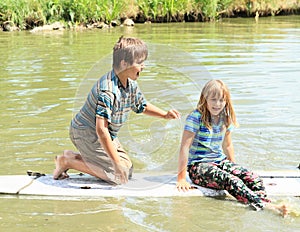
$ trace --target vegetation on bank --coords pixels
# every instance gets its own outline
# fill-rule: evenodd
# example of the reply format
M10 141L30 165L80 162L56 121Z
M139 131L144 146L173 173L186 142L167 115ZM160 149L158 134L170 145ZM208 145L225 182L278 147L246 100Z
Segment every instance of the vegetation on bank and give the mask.
M114 20L121 22L128 17L137 23L154 22L212 21L222 17L251 16L258 14L263 16L283 14L300 14L300 2L297 0L0 0L0 27L4 30L13 27L22 30L26 30L41 26L55 22L62 22L66 25L71 27L75 25L84 25L102 22L109 24Z

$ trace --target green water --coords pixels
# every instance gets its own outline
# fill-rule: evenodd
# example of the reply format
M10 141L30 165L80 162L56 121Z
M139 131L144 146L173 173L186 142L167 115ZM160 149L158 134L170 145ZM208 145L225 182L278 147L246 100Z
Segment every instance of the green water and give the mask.
M164 109L175 108L181 112L182 120L166 121L132 114L120 134L120 140L133 159L137 172L154 172L167 171L175 173L177 169L177 158L181 134L185 116L195 107L203 84L210 78L220 78L230 87L240 127L234 131L234 142L237 162L256 170L295 170L299 163L300 109L300 54L300 16L288 17L261 18L257 24L253 19L229 19L216 23L196 23L137 25L133 28L120 27L107 30L68 32L57 32L32 34L28 32L0 33L0 97L1 101L0 124L0 175L24 174L28 169L51 173L54 167L53 157L66 149L74 149L68 137L68 126L73 114L80 106L93 82L111 67L111 53L112 47L120 35L135 36L145 40L149 46L149 59L139 81L140 86L148 100ZM267 211L257 213L233 201L227 201L208 198L122 198L118 199L102 198L91 201L75 199L64 200L23 197L0 196L0 229L4 231L296 231L300 226L300 198L278 197L276 201L290 203L293 213L285 219Z

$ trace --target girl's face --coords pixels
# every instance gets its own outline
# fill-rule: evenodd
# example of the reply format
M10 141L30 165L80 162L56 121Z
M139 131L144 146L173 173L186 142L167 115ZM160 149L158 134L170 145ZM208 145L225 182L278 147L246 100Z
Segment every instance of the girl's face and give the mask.
M209 111L212 116L217 116L221 113L224 108L226 104L226 102L223 96L224 95L218 94L214 95L209 95L207 99L207 107Z

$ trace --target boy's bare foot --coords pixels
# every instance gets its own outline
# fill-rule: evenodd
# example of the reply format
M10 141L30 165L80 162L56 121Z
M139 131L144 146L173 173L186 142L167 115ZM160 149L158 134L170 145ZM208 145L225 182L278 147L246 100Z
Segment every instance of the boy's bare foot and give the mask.
M56 169L54 170L53 175L53 179L58 180L64 179L69 177L69 175L67 173L68 169L65 168L65 160L64 153L63 155L57 156L55 158Z

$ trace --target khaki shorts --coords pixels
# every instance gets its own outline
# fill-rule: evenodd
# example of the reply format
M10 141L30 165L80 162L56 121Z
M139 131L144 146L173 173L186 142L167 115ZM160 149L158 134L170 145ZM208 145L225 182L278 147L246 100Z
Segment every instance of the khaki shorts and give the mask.
M111 159L105 151L99 142L98 137L94 129L87 127L83 129L78 129L70 126L69 135L70 133L70 138L73 143L80 153L81 156L87 165L92 164L103 169L112 182L114 182L114 171ZM121 145L117 138L113 140L114 147L115 146L123 164L123 166L127 168L126 173L127 171L128 178L131 178L133 167L131 162L126 152Z

